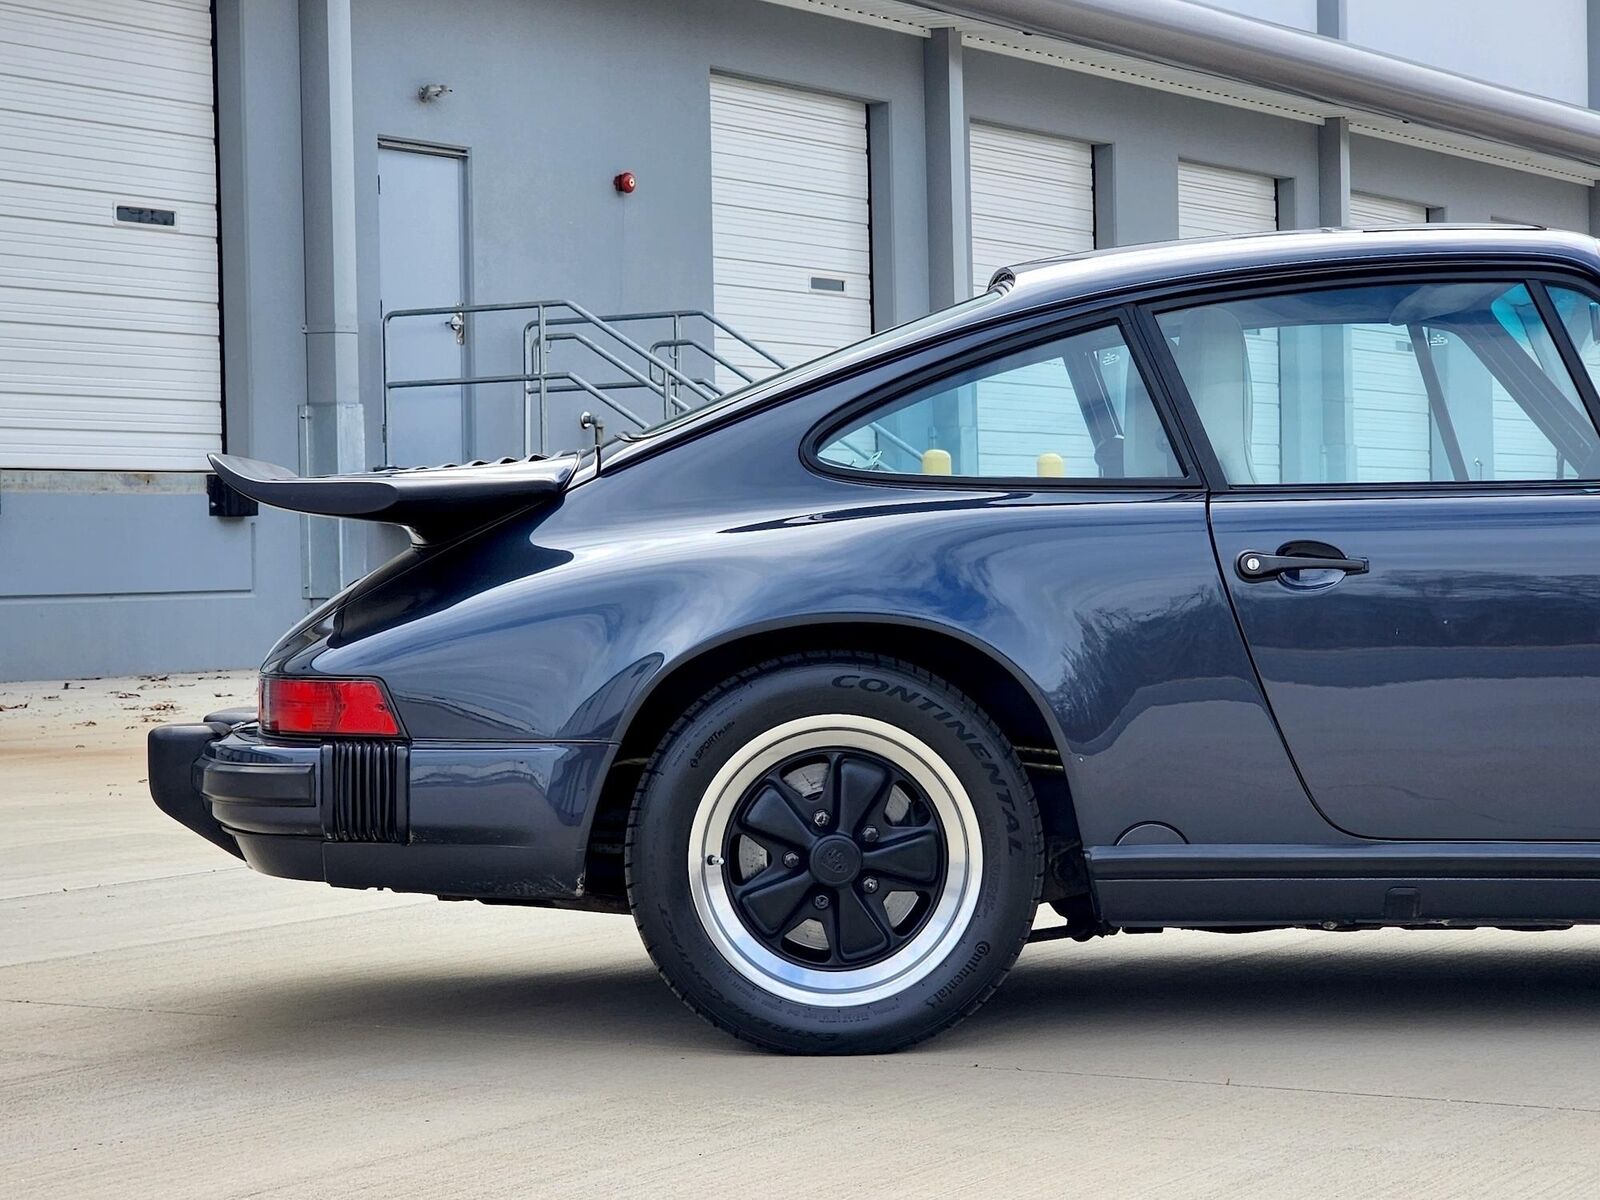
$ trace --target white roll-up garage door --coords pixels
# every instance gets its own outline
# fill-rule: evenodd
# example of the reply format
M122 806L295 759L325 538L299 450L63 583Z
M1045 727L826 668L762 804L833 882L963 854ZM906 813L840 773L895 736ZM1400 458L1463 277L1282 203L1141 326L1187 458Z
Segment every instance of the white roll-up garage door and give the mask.
M1277 229L1277 184L1272 176L1182 161L1179 165L1179 236L1183 238L1268 232ZM1251 424L1251 455L1258 482L1275 482L1280 478L1281 464L1279 401L1279 350L1276 333L1246 332L1246 346L1250 363L1252 419Z
M1092 151L1087 143L973 123L969 129L972 259L972 281L975 292L983 292L996 269L1039 258L1094 248ZM1078 405L1061 403L1062 394L1070 394L1060 359L1010 371L974 390L974 429L983 431L978 443L979 462L986 474L1033 474L1036 454L1016 454L1017 447L1036 447L1047 430L1073 461L1091 461L1093 445Z
M858 101L714 75L710 81L715 315L790 366L867 336L871 331L870 231L866 108ZM718 351L754 377L771 373L772 365L729 338L718 336ZM719 370L724 385L738 380Z
M975 292L982 292L996 270L1028 260L1094 249L1094 209L1092 147L1084 142L1012 130L975 122L970 127L972 281Z
M1429 400L1406 332L1392 327L1356 326L1351 331L1352 415L1356 478L1364 482L1411 481L1430 478L1431 467ZM1359 228L1426 223L1427 207L1416 203L1373 194L1352 192L1350 199L1350 225Z
M1277 191L1275 178L1271 176L1188 162L1180 162L1178 176L1179 198L1179 237L1184 238L1266 232L1277 228Z
M221 426L211 20L208 0L0 0L0 468L203 470L206 452L220 448Z
M1427 206L1408 201L1367 193L1352 192L1350 198L1350 226L1357 228L1366 228L1382 226L1424 224L1429 219Z

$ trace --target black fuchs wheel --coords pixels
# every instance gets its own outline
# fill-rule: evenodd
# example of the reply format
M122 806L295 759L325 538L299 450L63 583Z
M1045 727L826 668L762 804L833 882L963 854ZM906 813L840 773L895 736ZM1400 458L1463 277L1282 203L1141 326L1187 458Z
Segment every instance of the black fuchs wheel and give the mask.
M669 984L693 1008L721 1028L768 1049L805 1053L886 1053L940 1032L977 1007L997 986L1028 938L1043 876L1042 832L1033 794L1012 749L987 716L958 690L918 668L891 659L840 652L790 657L764 664L722 684L690 709L667 734L642 777L629 823L626 859L630 903L647 949Z

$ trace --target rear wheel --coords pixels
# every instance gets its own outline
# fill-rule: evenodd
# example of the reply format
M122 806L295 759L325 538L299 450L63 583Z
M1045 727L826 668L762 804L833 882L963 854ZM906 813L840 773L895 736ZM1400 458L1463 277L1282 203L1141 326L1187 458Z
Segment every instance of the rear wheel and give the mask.
M630 821L627 856L630 901L647 947L668 982L695 1010L736 1035L769 1048L795 1052L862 1052L898 1049L948 1026L983 1002L1013 962L1030 929L1043 867L1039 818L1024 772L990 719L957 690L916 668L886 659L841 654L798 657L768 663L725 683L693 707L666 736L642 779Z

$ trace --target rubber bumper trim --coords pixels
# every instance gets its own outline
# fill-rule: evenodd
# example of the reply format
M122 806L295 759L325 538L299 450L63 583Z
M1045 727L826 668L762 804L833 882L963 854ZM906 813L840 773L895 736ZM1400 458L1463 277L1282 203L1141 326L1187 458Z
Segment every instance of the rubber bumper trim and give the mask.
M259 804L277 806L313 806L317 803L316 764L248 763L214 760L204 762L200 791L214 803L237 804Z
M156 806L173 819L239 859L244 856L235 838L216 821L198 786L197 761L207 747L223 732L210 724L162 726L152 730L147 743L149 788Z

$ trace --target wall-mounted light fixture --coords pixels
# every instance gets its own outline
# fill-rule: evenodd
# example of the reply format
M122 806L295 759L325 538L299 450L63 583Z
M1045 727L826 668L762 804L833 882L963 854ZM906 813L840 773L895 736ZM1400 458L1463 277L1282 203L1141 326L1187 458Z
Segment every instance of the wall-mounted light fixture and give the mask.
M613 178L613 186L618 193L625 195L633 193L637 186L637 179L633 171L622 171Z
M423 103L431 103L452 92L452 88L441 83L422 84L417 93L417 99Z

